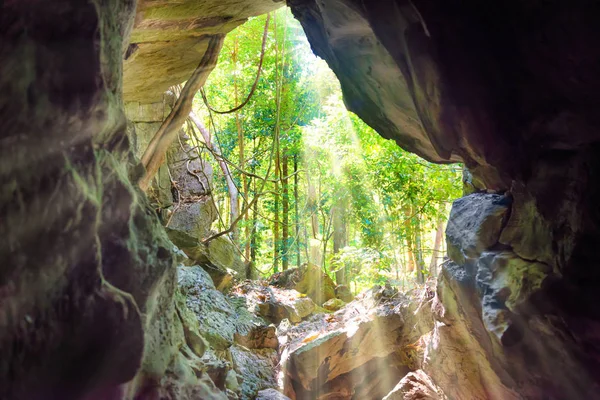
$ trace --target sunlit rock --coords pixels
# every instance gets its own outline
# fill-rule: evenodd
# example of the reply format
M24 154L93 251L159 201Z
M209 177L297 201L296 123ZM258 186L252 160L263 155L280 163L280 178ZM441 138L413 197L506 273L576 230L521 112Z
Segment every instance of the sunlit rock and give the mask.
M433 383L430 377L422 370L418 370L413 372L409 372L394 388L390 393L385 396L382 400L445 400L448 398L443 394L442 390Z
M323 308L329 311L336 311L342 308L346 303L343 301L337 298L333 299L331 299L327 301L323 304Z
M124 68L124 96L126 101L138 101L144 103L153 103L161 100L164 92L174 85L184 82L191 74L206 50L209 36L229 32L246 21L248 17L264 14L283 6L283 1L263 0L249 2L212 0L200 2L192 0L162 3L157 3L150 0L143 0L138 3L137 11L129 45L125 53Z
M291 400L286 396L280 392L274 389L266 389L258 392L258 394L256 398L256 400Z
M285 393L290 397L307 398L317 398L328 393L335 393L340 398L350 398L361 384L368 385L372 383L375 376L382 378L377 372L378 359L388 370L391 364L397 367L403 364L399 356L393 360L386 358L402 348L402 335L404 320L399 311L404 298L391 290L380 288L367 293L361 300L354 302L332 315L322 314L316 315L296 326L278 330L280 342L285 344L282 357L286 379ZM390 390L404 374L398 373L397 379L390 383ZM370 374L371 370L375 375L370 379L364 379ZM356 370L365 365L364 370ZM362 378L350 378L355 375Z
M353 301L354 297L350 289L347 285L337 285L335 288L335 297L347 303Z
M335 284L331 278L318 266L313 264L308 263L296 268L292 268L282 272L272 275L269 279L269 284L278 287L289 289L293 289L310 297L316 304L320 305L329 300L336 297L335 290Z
M267 286L257 282L245 281L232 289L231 294L235 296L245 297L248 304L248 309L253 311L272 323L279 324L282 320L287 319L296 324L313 313L317 307L311 298L305 296L293 289L282 289L277 287Z

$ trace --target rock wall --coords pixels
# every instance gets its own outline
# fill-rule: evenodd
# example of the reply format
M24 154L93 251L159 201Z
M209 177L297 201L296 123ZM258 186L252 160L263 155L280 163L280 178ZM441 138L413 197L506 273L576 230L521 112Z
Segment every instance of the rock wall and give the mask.
M1 154L0 231L3 238L0 248L1 269L0 276L0 348L3 355L0 365L0 397L5 399L78 398L120 398L124 395L122 385L144 370L155 372L167 367L148 359L148 326L155 322L162 296L168 296L175 286L175 272L170 243L145 197L129 181L131 156L122 105L122 44L133 21L135 3L131 1L45 2L4 2L0 16L0 86ZM156 337L156 347L166 346L169 338Z

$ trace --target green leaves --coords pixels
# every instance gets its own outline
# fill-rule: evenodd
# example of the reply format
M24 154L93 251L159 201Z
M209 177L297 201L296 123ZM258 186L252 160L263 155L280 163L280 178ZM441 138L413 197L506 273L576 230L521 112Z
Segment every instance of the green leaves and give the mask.
M290 242L302 244L301 261L306 261L311 250L306 247L311 239L319 241L327 252L324 258L334 270L347 267L351 278L360 287L415 273L416 269L409 270L411 254L416 252L420 263L432 253L432 232L448 211L447 203L461 195L461 170L459 165L435 165L401 149L396 143L382 138L360 119L345 108L339 83L325 62L314 56L300 26L285 8L275 13L270 28L262 74L255 93L249 104L239 111L237 122L234 115L212 115L223 154L241 169L262 177L266 173L278 114L280 157L298 158L297 196L289 196L290 210L298 209L298 231L290 226ZM260 53L265 16L251 19L227 37L217 66L204 89L211 104L216 109L229 109L244 99L253 82ZM270 184L268 194L261 198L257 210L255 241L258 269L266 271L273 259L272 246L275 195L282 196L276 186ZM331 221L334 213L342 213L346 247L335 255L327 242L334 234ZM239 152L238 121L245 141L245 156L240 160ZM212 120L198 98L196 104L197 111L208 123ZM251 198L257 182L256 176L248 179ZM216 185L217 197L226 194L224 185ZM242 180L241 171L233 170L238 185ZM277 113L277 88L281 89L280 107Z

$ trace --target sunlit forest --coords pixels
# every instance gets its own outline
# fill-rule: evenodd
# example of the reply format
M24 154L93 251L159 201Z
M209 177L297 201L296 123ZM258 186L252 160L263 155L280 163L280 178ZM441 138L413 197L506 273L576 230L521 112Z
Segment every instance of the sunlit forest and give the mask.
M302 28L287 9L281 9L270 17L265 16L254 18L228 35L216 67L202 90L194 99L194 111L184 128L199 157L212 165L214 173L212 193L219 216L212 230L228 233L247 268L247 276L266 276L307 262L321 266L339 284L349 284L355 293L376 284L388 281L409 289L435 275L445 253L444 231L451 201L461 196L461 165L435 165L403 150L393 142L383 138L345 108L339 82L324 60L314 57Z

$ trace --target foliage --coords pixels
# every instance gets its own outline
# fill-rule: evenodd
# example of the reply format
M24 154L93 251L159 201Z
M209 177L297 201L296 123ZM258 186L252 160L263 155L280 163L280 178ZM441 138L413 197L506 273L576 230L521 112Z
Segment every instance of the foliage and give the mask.
M434 244L435 234L447 216L449 201L460 196L460 166L431 164L403 150L393 142L382 138L361 120L345 108L339 83L325 62L314 56L300 26L286 8L275 13L270 29L262 75L253 98L248 105L235 114L221 115L209 114L199 95L195 101L195 109L210 127L224 155L234 166L235 183L241 191L241 209L255 196L260 196L256 207L240 225L239 248L251 248L251 258L258 271L268 275L280 260L287 259L291 265L308 261L319 263L339 280L352 281L358 290L390 278L409 283L428 274L431 257L438 256ZM265 17L258 17L251 20L227 36L217 67L205 87L208 100L213 108L230 109L243 100L254 79L259 58ZM217 177L213 191L223 217L227 215L227 187L222 177ZM269 185L264 193L257 190L268 172ZM279 231L286 220L290 236L282 239ZM289 203L289 210L281 210L285 198ZM293 159L298 163L297 176L293 172ZM229 222L225 220L215 229L224 229ZM288 176L281 174L287 162ZM248 187L244 194L244 181Z

